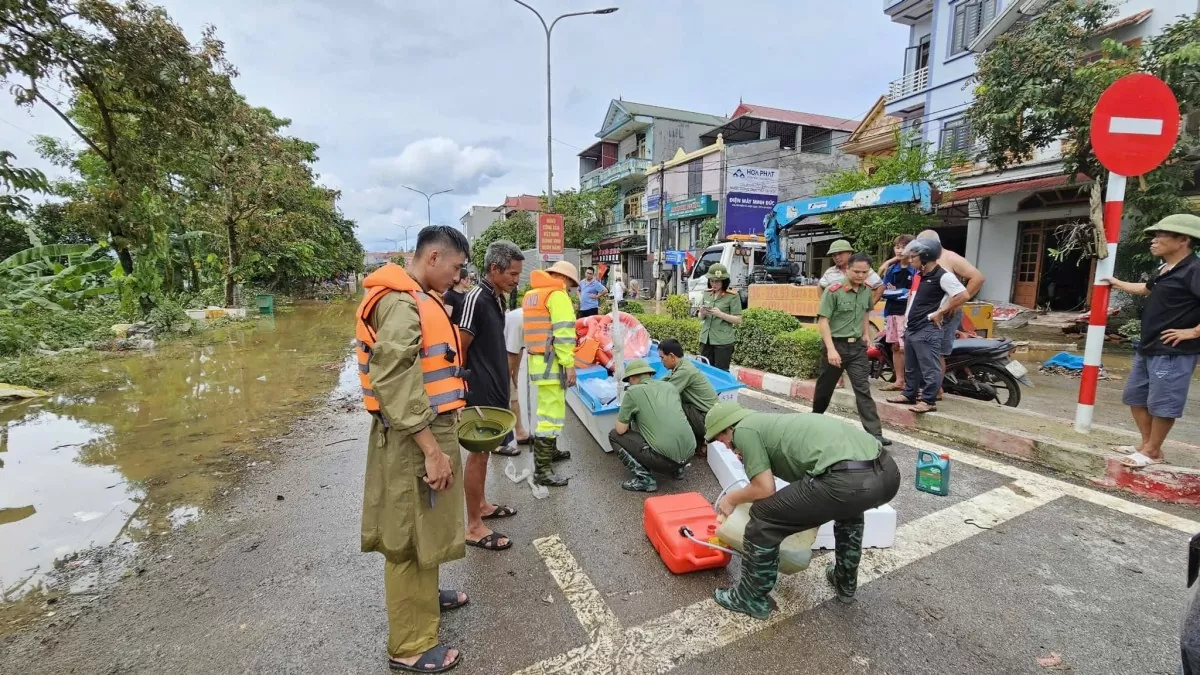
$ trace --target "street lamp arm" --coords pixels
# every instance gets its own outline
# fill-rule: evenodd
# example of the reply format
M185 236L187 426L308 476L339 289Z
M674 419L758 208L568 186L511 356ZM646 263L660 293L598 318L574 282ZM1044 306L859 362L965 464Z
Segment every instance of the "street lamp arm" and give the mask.
M453 188L449 188L451 189L447 189L432 193L429 197L436 196L442 194L448 193L453 191Z
M540 22L541 22L546 33L549 35L551 28L547 26L545 20L539 12L531 6L521 0L514 0L514 2L523 6L528 9L536 15Z
M401 185L399 186L409 190L426 197L427 199L431 198L429 194L423 191L410 187L406 185Z

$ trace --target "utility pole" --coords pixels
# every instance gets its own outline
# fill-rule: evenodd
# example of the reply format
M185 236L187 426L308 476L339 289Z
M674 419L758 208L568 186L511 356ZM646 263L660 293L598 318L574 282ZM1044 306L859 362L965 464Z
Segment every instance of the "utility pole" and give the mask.
M552 124L551 81L551 38L552 30L559 20L569 17L577 16L610 14L616 12L620 8L612 7L589 11L569 13L561 15L548 24L538 11L521 0L513 0L535 14L543 26L546 37L546 65L547 149L547 212L553 213L553 195ZM537 245L540 254L540 230L537 234Z
M425 192L405 185L400 186L404 188L422 195L427 199L427 226L431 225L431 201L432 197L442 194L448 193L452 191L452 188L430 193Z
M658 249L655 253L656 283L656 300L663 294L662 267L665 248L663 241L665 205L666 196L664 186L664 179L665 167L660 164L659 177L658 204L658 217L657 221L658 237Z

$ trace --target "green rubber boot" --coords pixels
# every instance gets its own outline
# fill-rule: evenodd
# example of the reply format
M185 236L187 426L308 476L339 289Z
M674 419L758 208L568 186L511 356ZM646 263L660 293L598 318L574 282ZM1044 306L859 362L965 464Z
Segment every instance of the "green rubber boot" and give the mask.
M629 491L652 492L657 491L657 484L653 475L638 462L624 448L617 448L618 456L626 468L633 474L633 478L622 483L622 488Z
M853 522L834 522L835 550L835 563L828 565L826 569L826 577L837 593L839 601L845 604L854 603L857 586L857 573L861 559L864 524L861 517Z
M719 589L714 592L714 598L718 604L732 611L743 613L760 620L766 620L770 614L770 601L768 595L777 582L779 547L767 548L761 547L749 541L745 541L741 567L741 574L738 585L731 588Z
M556 444L556 438L535 437L533 443L533 450L535 467L534 480L535 484L551 487L562 487L568 485L569 479L558 475L554 471L552 466Z

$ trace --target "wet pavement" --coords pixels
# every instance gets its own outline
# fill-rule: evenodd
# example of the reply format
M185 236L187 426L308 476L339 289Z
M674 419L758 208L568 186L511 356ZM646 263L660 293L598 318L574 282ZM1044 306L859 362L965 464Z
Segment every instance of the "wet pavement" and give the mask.
M80 554L119 541L117 552L129 553L148 538L161 535L200 518L236 475L266 456L258 446L259 440L284 433L295 415L326 399L337 384L352 322L353 303L301 305L280 314L202 334L199 344L189 341L167 344L154 352L101 361L79 377L84 381L101 371L120 385L97 393L75 396L68 390L54 396L0 409L0 585L5 601L15 601L32 589L54 588L54 568L99 563ZM104 555L109 572L120 573L125 555Z
M500 553L469 549L465 559L443 566L442 587L466 590L472 602L443 619L442 640L465 651L460 673L783 673L1174 673L1178 662L1177 630L1185 599L1186 543L1197 511L1174 507L1162 510L969 453L955 452L950 496L938 497L913 490L915 446L941 450L920 439L900 437L891 450L905 478L894 504L900 524L895 548L866 552L856 605L833 603L819 572L830 554L818 555L808 571L782 579L775 596L781 610L767 623L726 613L709 600L712 590L736 579L737 567L676 577L666 570L640 528L644 496L619 489L626 472L614 457L604 454L570 414L563 442L576 456L562 467L572 484L541 501L502 475L505 459L493 459L488 495L519 510L517 517L492 523L516 542L511 550ZM135 673L384 673L385 624L380 556L358 553L358 530L367 417L351 408L354 398L299 423L269 471L251 473L242 490L216 505L139 563L139 573L88 604L67 601L36 629L0 644L0 673L130 672ZM705 464L695 464L682 481L664 480L659 493L695 490L713 499L719 487ZM792 405L755 393L742 397L749 407L787 413ZM1048 671L1037 660L1058 658L1065 667Z

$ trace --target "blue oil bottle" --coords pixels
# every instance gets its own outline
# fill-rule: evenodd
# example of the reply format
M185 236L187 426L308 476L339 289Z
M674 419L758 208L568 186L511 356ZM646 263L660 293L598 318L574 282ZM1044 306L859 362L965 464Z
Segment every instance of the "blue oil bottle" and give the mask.
M941 496L948 496L950 483L950 458L948 454L939 455L928 451L918 450L915 483L918 490Z

